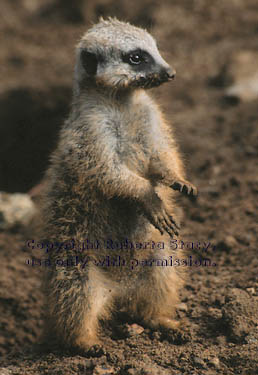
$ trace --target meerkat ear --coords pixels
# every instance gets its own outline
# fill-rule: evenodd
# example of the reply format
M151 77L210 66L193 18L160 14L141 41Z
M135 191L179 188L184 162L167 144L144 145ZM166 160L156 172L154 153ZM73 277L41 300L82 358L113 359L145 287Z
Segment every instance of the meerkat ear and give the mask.
M98 62L97 56L93 53L86 50L87 49L82 49L81 54L81 61L82 65L86 72L88 74L92 76L96 74L97 70Z

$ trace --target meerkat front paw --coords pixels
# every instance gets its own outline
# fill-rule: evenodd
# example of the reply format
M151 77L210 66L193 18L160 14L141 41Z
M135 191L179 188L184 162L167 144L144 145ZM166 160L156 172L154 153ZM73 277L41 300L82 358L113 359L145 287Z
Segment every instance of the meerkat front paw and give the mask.
M192 184L188 181L182 180L175 180L172 185L169 186L174 190L179 191L184 194L191 196L197 196L197 188Z
M154 227L159 230L162 235L166 232L172 237L175 235L178 236L180 227L179 225L171 215L167 212L165 207L163 203L157 195L155 195L150 201L145 203L144 206L145 215Z

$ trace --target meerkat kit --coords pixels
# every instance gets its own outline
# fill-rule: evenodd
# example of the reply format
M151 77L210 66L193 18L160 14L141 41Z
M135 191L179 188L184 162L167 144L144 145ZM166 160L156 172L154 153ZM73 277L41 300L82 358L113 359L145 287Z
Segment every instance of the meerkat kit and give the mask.
M139 323L154 328L177 328L178 322L173 318L178 300L178 291L183 283L180 267L162 266L158 263L174 254L169 245L171 239L178 235L180 216L175 201L177 190L190 195L196 195L196 189L185 177L183 165L171 130L157 105L147 93L147 89L155 87L174 78L175 73L161 56L151 35L142 29L111 18L107 20L102 19L83 36L76 49L76 58L73 99L70 115L61 129L58 146L52 156L50 166L47 172L47 187L43 202L44 210L44 235L48 242L68 244L57 251L49 251L52 266L47 269L44 287L46 296L47 324L60 344L85 350L98 343L101 322L111 318L112 311L122 308L127 310ZM79 252L75 245L79 243L87 244ZM176 258L183 255L178 252Z

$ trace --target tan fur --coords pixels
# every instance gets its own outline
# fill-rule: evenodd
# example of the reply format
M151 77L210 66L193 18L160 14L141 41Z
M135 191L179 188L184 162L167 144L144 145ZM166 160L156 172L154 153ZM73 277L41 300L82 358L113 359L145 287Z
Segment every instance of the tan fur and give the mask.
M156 259L167 259L171 255L182 258L180 251L176 254L170 249L169 242L176 232L180 219L175 201L176 193L172 190L185 187L195 194L195 187L185 180L183 165L177 150L171 130L158 107L144 90L170 79L171 73L168 65L159 54L154 40L146 31L118 21L110 19L102 20L85 34L77 48L74 96L72 111L61 131L58 147L52 156L51 165L47 173L47 190L44 201L45 237L47 242L84 241L88 239L94 243L97 239L100 244L99 249L86 249L80 253L71 248L50 252L51 267L47 270L45 287L48 322L55 336L62 344L87 349L98 341L99 321L108 319L115 306L126 308L135 318L152 327L176 328L178 324L173 318L178 300L178 290L183 285L181 267L155 265L132 267L132 262ZM146 50L155 62L138 70L122 59L122 54L129 53L134 46ZM109 249L104 244L107 239L120 242L126 239L134 244L134 248L124 249ZM152 241L166 243L165 249L149 248L138 249L135 243ZM120 256L126 265L98 265L99 260L109 256L115 259ZM79 264L60 265L59 259L66 259L79 255ZM87 256L91 261L83 268L83 262ZM81 60L83 51L87 61Z

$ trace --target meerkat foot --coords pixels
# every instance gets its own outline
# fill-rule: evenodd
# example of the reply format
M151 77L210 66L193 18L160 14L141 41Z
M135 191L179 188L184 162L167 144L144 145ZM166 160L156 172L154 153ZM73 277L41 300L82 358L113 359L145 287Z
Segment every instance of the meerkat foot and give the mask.
M170 318L162 317L158 319L156 319L151 321L149 325L150 327L155 329L156 328L161 331L161 337L162 341L164 339L173 344L179 345L183 345L191 340L191 332L188 330L182 329L183 324L182 324L181 320L180 322Z
M178 321L170 318L164 317L158 317L160 318L152 319L147 323L151 328L159 328L176 330L180 329L181 325L182 324Z
M100 341L97 336L98 335L81 335L75 340L74 345L75 348L82 352L86 352L96 345L101 345Z
M186 195L193 196L197 196L198 192L197 193L197 188L192 184L188 181L182 180L177 180L173 182L173 183L170 187L174 190L179 191L184 194Z

